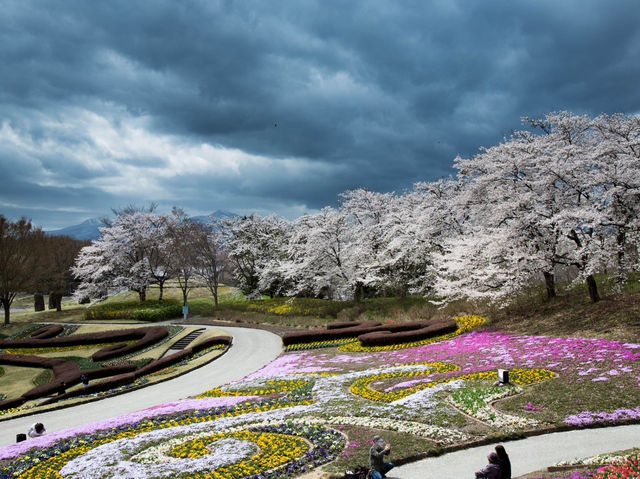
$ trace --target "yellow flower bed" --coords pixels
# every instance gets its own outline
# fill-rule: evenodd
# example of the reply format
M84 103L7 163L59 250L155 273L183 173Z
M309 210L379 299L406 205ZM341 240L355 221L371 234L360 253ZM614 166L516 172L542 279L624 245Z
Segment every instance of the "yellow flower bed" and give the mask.
M214 471L207 473L216 478L242 477L260 474L262 472L279 467L301 456L310 450L310 445L302 438L283 434L263 432L244 431L223 433L208 437L194 439L172 449L169 453L172 457L195 459L212 453L207 446L222 439L232 438L243 441L250 441L258 446L259 452L251 458L232 465L222 467Z
M346 352L373 352L399 350L421 346L450 339L469 332L482 326L486 323L486 319L479 316L461 316L453 319L458 325L458 329L454 332L444 335L415 342L384 346L374 346L370 347L362 346L359 341L355 341L337 348L341 351Z
M357 339L349 338L344 339L340 339L325 341L319 341L307 343L300 343L287 345L285 349L287 352L291 351L302 350L315 349L340 346L352 343L358 343Z
M243 396L252 396L267 395L293 391L307 387L310 387L310 382L305 380L273 380L267 382L263 388L250 389L246 390L235 390L231 391L218 388L207 391L196 397L199 399L210 397Z
M389 373L370 376L356 380L350 387L352 393L369 400L388 403L402 399L419 391L458 380L471 380L490 381L494 382L498 380L497 371L479 372L461 375L444 377L432 382L419 384L413 387L389 391L390 392L379 391L371 387L371 383L397 378L408 378L426 376L436 373L445 373L460 370L457 366L445 363L431 363L425 364L435 369L427 371ZM521 386L546 381L553 378L556 374L551 371L543 369L512 369L510 373L510 381Z
M281 315L285 315L289 314L293 311L293 307L289 304L285 303L276 307L270 308L268 311L275 314Z

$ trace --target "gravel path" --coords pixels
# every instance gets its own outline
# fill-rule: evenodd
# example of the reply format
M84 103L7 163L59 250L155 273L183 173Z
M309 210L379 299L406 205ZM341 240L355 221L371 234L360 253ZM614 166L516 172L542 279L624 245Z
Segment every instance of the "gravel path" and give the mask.
M49 433L104 419L132 412L196 395L207 390L239 379L259 369L273 360L282 352L281 337L267 331L255 329L227 327L221 328L233 337L233 345L224 355L212 362L193 371L173 379L113 397L62 409L0 422L0 447L13 444L18 433L26 433L33 422L42 422Z

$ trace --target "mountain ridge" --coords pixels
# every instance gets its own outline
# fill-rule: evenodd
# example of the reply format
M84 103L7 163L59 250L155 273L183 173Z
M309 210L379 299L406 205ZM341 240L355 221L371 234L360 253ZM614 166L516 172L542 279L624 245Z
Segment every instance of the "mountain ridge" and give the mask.
M96 240L100 238L100 233L99 228L103 226L102 217L98 218L90 218L78 224L59 229L44 232L51 236L69 236L77 240L86 241ZM202 223L207 222L211 216L221 219L239 217L235 213L223 210L217 210L209 215L203 215L190 217L191 220Z

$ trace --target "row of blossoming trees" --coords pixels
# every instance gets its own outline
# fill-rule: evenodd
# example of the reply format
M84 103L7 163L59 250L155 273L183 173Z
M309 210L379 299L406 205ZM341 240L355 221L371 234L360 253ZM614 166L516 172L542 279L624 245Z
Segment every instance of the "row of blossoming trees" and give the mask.
M402 194L372 192L361 189L342 193L339 208L326 207L316 214L308 214L291 223L276 217L262 218L255 216L227 222L228 250L234 262L235 271L244 289L275 295L325 295L329 297L357 297L367 294L431 294L449 300L462 297L507 301L532 282L545 282L548 298L556 295L555 277L558 269L571 270L576 281L586 281L592 302L600 299L594 273L611 273L621 284L638 266L638 246L640 242L640 119L623 115L604 115L594 118L563 112L550 114L541 120L525 119L526 129L469 159L455 158L457 177L433 182L421 182Z
M100 229L101 237L82 249L76 259L72 272L81 282L74 295L80 299L101 298L119 290L127 290L137 292L141 301L146 299L147 290L152 285L159 286L159 300L163 299L165 284L169 279L176 279L182 292L183 302L186 306L189 293L196 281L205 283L218 303L218 288L226 263L226 254L220 247L220 228L192 220L180 209L174 208L170 214L157 214L153 204L147 210L131 206L121 210L114 210L115 216L114 220L104 220L105 226Z
M556 296L555 276L560 268L572 270L576 281L586 281L592 301L600 299L594 274L606 271L622 283L630 272L638 270L638 247L640 240L640 119L623 115L604 115L594 118L564 112L550 114L541 120L525 119L526 129L469 159L455 158L456 178L419 183L404 193L378 193L360 189L342 193L339 208L326 207L316 214L307 214L292 222L278 217L248 216L195 227L179 210L170 215L158 215L150 211L123 211L103 232L103 237L80 253L74 271L83 281L79 294L101 295L106 284L138 291L142 299L149 284L162 284L170 277L180 278L182 288L195 275L215 282L228 254L237 282L245 292L255 294L360 298L366 295L397 294L424 294L449 300L464 297L507 301L529 284L544 281L548 297Z

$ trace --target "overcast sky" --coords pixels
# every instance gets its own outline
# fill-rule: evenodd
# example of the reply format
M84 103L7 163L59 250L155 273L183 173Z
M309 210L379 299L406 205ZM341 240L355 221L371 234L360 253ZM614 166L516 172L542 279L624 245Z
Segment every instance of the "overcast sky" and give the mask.
M34 1L3 1L0 13L0 214L15 219L24 215L46 230L67 226L130 204L158 203L163 213L176 204L195 216L223 209L238 213L279 214L291 219L336 202L339 192L360 187L387 192L408 190L414 182L450 176L455 156L473 156L481 146L492 146L521 126L520 118L560 110L591 114L640 112L640 2L636 0L356 1L302 0L280 1Z

